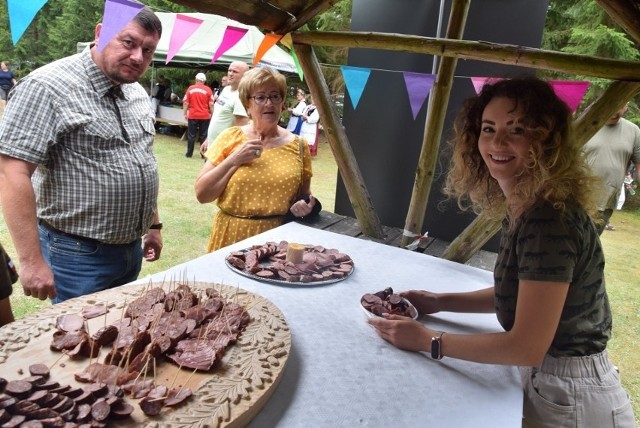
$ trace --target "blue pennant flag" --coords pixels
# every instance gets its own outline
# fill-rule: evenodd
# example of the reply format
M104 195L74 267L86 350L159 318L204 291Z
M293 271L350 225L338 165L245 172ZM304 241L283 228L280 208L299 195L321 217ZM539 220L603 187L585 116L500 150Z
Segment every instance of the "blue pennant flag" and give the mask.
M47 2L47 0L7 0L7 3L9 18L12 40L13 45L16 45L29 25L32 21L37 13Z

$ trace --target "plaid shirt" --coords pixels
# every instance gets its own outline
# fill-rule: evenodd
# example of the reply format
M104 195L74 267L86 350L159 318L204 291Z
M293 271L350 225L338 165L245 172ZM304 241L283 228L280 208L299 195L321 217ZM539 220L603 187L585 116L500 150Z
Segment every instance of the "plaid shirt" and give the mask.
M122 91L119 98L113 98L111 89L113 85L92 60L90 50L59 60L36 70L18 82L12 92L0 126L0 153L38 165L32 179L36 197L38 217L62 231L112 244L130 243L145 234L152 223L156 208L159 185L157 163L152 151L154 129L149 98L139 83L120 85Z

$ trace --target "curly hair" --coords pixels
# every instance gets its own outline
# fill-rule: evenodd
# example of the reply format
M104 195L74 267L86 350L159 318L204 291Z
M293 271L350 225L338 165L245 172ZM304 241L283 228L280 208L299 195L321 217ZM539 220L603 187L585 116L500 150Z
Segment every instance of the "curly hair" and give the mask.
M550 202L555 208L563 211L569 199L575 201L594 217L597 179L592 176L584 159L581 144L572 137L572 115L566 104L558 98L549 84L535 77L524 77L515 79L507 79L485 85L479 95L466 100L454 123L454 137L449 142L452 153L449 170L443 192L451 198L456 199L459 207L464 210L471 208L476 214L482 213L496 220L504 218L506 213L517 216L540 199ZM498 183L491 175L481 156L478 145L482 124L482 115L487 105L494 97L505 97L515 102L514 110L520 108L523 112L522 124L531 143L528 152L530 158L518 177L509 201L508 213L505 196Z
M276 85L278 92L284 100L285 99L287 88L286 77L276 70L268 67L263 67L259 68L255 68L244 73L238 88L239 94L239 98L244 107L248 110L251 94L255 90L267 84L273 83Z

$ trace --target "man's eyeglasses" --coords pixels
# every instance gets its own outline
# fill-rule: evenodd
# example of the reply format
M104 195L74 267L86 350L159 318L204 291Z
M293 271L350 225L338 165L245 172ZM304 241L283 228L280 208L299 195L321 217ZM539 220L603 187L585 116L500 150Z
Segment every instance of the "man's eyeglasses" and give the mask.
M254 100L256 104L261 105L262 105L266 104L267 100L270 100L272 104L280 104L283 100L282 96L279 94L275 94L270 96L262 95L258 95L250 97L248 98Z

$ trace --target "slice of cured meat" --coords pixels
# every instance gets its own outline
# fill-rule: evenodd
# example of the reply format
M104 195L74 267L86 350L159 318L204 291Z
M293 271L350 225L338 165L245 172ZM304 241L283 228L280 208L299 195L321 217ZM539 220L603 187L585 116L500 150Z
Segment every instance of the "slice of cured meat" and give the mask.
M107 306L103 304L94 304L96 305L87 306L83 307L81 311L82 316L86 319L90 319L98 317L104 315L108 312Z

